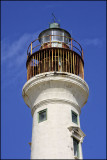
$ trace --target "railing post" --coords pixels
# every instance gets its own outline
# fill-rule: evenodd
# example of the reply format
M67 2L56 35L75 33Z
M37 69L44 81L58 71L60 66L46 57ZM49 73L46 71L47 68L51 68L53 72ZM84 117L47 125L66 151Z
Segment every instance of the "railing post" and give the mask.
M32 41L31 43L31 56L32 54Z
M55 50L55 72L56 70L56 48Z
M66 73L67 71L67 50L66 52Z
M72 57L72 51L71 54L71 74L72 72L72 60L73 62Z
M37 55L37 75L38 73L38 53Z
M40 72L40 51L39 53L39 74Z
M71 37L71 50L73 50L72 39Z
M53 48L52 50L52 72L53 70Z
M75 66L74 59L75 61L74 56L74 51L73 53L73 74L75 74Z
M44 73L45 71L45 49L44 51Z
M70 65L69 60L69 50L68 52L68 71L70 74L70 66L69 63Z
M58 72L59 70L59 48L58 50Z
M33 56L33 77L34 75L34 54Z
M51 46L51 34L50 36L50 48Z
M82 79L84 79L84 67L82 61L81 62L82 66L81 64L81 69L82 71L81 70L82 74Z
M36 53L35 56L35 76L36 74L36 65L37 61L36 58Z
M51 71L50 66L50 49L49 52L49 71Z
M63 52L63 73L65 71L64 66L64 49Z

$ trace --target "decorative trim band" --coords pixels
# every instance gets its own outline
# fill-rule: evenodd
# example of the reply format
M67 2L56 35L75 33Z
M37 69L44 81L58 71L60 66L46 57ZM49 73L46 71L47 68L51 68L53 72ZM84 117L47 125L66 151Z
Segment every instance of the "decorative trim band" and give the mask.
M32 115L32 117L35 111L39 106L40 108L42 104L42 106L48 103L66 103L71 105L75 107L80 114L81 112L81 110L79 106L75 103L71 101L64 99L59 99L53 98L55 99L49 99L43 100L38 103L32 108L31 113Z
M76 85L80 87L87 93L87 98L89 94L89 88L86 82L81 78L80 77L73 74L68 73L64 72L45 72L47 73L42 73L36 76L31 78L31 79L27 81L23 87L22 91L22 95L24 95L24 92L26 92L31 88L36 85L41 83L53 80L54 81L59 81L71 83Z

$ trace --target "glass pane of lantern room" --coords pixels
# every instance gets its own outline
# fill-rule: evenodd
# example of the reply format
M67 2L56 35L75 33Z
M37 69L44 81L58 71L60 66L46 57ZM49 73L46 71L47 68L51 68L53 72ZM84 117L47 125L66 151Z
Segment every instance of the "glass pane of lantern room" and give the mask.
M50 31L45 31L47 32L43 35L45 36L44 39L44 43L51 41L50 40L50 36L48 35L52 35L52 32Z
M63 35L62 31L58 31L54 30L53 33L53 35L57 35L52 37L54 38L51 40L55 41L59 41L62 42L63 41L63 37L60 35Z
M44 36L44 43L51 41L50 40L50 36L46 36L45 38Z
M64 43L69 44L69 42L68 33L67 35L64 31Z

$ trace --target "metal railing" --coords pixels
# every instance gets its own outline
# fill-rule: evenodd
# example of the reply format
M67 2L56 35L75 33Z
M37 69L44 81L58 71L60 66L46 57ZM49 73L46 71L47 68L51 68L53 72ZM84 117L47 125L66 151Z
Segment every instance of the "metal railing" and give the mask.
M57 46L54 47L61 48L67 48L73 51L74 51L79 54L82 58L83 60L83 50L81 46L77 41L72 38L60 35L46 35L48 36L44 36L37 39L33 41L32 41L27 50L27 55L28 57L37 51L45 48L49 48L53 47L53 43L57 43ZM66 43L63 41L59 41L59 40L57 41L53 40L53 38L54 36L62 38L61 37L64 39L65 37L68 41L68 43ZM40 43L41 39L45 38L48 37L49 39L49 41L45 43L41 44ZM62 46L63 47L59 47L58 44L61 44Z
M79 76L83 79L84 79L84 62L81 56L74 51L66 48L58 48L53 47L49 48L41 49L34 53L29 56L27 60L26 67L27 65L27 80L28 80L32 77L41 73L45 72L49 72L53 71L57 72L67 72L72 73ZM31 52L32 54L32 49Z

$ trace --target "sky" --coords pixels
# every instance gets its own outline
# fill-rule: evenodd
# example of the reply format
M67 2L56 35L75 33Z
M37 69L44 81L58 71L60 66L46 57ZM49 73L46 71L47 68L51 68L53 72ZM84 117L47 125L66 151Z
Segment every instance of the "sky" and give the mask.
M73 38L81 44L84 52L84 70L85 80L89 87L89 96L86 105L82 108L80 118L80 122L82 131L86 134L86 136L82 145L83 155L84 159L106 159L106 2L104 1L44 1L1 1L1 159L30 159L30 147L28 143L31 142L32 132L32 117L30 109L26 105L22 97L22 88L27 80L26 62L27 56L27 49L30 42L34 40L38 37L39 33L45 29L49 28L49 23L52 22L52 13L54 13L57 19L60 20L60 26L69 32Z

